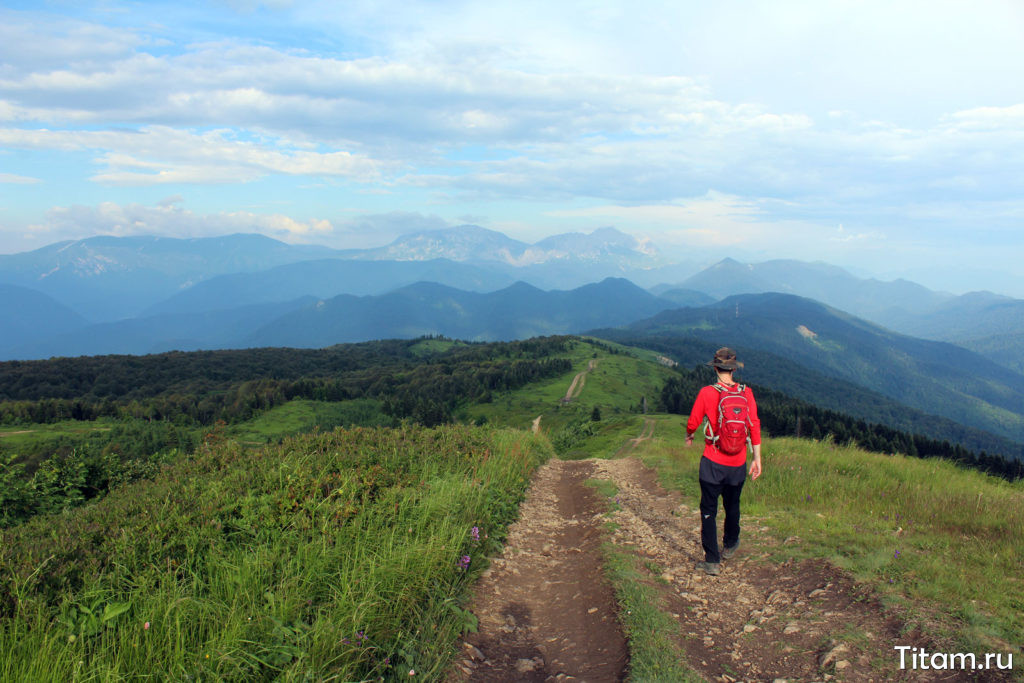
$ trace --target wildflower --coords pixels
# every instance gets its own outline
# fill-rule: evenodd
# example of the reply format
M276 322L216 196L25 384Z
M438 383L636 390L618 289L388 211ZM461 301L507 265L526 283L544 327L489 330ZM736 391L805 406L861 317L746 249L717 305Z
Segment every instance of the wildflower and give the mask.
M350 644L351 641L347 638L343 638L342 641L342 643L347 645Z
M463 570L467 569L470 563L471 559L469 555L463 555L459 562L459 569Z
M143 626L144 630L148 630L150 627L150 622L146 621Z
M900 550L897 549L895 552L894 557L894 559L898 559L900 556Z
M477 526L473 526L471 530L471 535L474 542L479 543L480 539L479 529Z
M366 637L363 630L359 630L356 635L356 639L361 641L362 640L366 639Z
M411 677L416 675L416 673L414 669L410 669L409 674L407 674Z

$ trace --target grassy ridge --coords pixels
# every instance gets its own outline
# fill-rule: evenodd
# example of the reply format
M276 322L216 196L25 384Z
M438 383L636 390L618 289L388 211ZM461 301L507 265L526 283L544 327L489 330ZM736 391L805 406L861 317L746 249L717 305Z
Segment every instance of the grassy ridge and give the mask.
M756 482L748 482L743 494L745 515L756 516L777 541L791 540L774 546L779 554L826 558L853 573L858 579L876 587L883 598L902 607L926 632L977 652L1018 652L1024 637L1024 482L1010 483L939 460L875 454L825 441L778 438L763 441L764 475ZM684 448L679 417L671 417L656 429L656 438L639 449L636 454L659 471L663 484L680 491L694 507L698 501L697 477L699 450Z
M546 442L522 433L453 427L438 429L353 430L303 436L253 453L229 442L204 448L197 457L168 469L156 479L123 487L96 504L63 515L40 518L1 533L0 564L0 680L106 680L147 675L237 680L326 678L350 680L415 672L436 678L443 669L453 640L471 619L459 605L485 554L494 551L516 511L532 470L552 453Z

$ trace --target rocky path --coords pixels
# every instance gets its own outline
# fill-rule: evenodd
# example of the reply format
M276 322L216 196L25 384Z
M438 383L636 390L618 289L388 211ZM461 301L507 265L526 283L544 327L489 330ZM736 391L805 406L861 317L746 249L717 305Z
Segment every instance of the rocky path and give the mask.
M658 589L663 608L678 621L677 643L688 666L710 681L817 681L964 680L962 673L901 671L895 646L928 647L920 634L904 633L899 621L882 609L869 591L821 559L780 563L768 557L774 543L758 519L745 517L740 552L724 564L721 576L708 576L693 567L701 558L698 512L683 504L678 493L666 491L658 484L656 473L633 456L609 460L551 461L539 469L501 556L495 559L478 584L469 609L479 618L479 632L464 637L450 678L465 681L620 681L628 676L628 649L617 620L614 596L602 573L601 542L607 538L636 554L648 575L645 581ZM619 492L609 501L585 484L587 478L612 480ZM653 435L654 421L646 421L642 433L622 446L630 453ZM605 529L609 507L617 528L612 534ZM786 544L800 544L794 536Z
M923 645L918 635L901 633L901 624L882 609L865 588L858 586L838 569L820 560L773 562L768 555L771 543L757 519L745 517L740 552L722 565L722 574L713 578L693 568L704 555L699 543L699 512L681 503L678 494L661 489L655 472L635 458L595 461L597 477L611 480L617 485L614 542L633 549L651 571L650 584L659 586L664 608L678 620L680 631L678 641L689 665L711 681L756 680L816 681L836 679L845 681L946 680L900 675L894 644Z

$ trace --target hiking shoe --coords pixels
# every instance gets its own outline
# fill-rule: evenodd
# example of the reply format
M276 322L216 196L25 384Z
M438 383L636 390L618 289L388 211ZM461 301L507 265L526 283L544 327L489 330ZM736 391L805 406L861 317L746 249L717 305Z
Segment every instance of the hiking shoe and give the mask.
M724 547L721 552L721 557L724 559L729 559L734 556L739 547L739 541L734 546L730 547Z
M720 564L704 561L697 563L696 567L705 571L707 574L716 576L720 574Z

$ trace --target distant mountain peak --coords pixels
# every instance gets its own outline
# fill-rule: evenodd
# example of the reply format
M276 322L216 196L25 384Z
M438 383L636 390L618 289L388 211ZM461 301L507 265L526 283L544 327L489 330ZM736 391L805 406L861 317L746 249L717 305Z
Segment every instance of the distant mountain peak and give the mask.
M629 267L648 267L659 253L649 239L641 240L611 227L599 228L590 233L568 233L552 236L531 244L509 237L503 233L474 225L468 224L447 228L415 232L403 235L384 247L360 251L354 258L374 260L388 259L402 261L444 258L461 262L495 262L506 266L523 267L555 262L590 263L608 265L618 269Z

